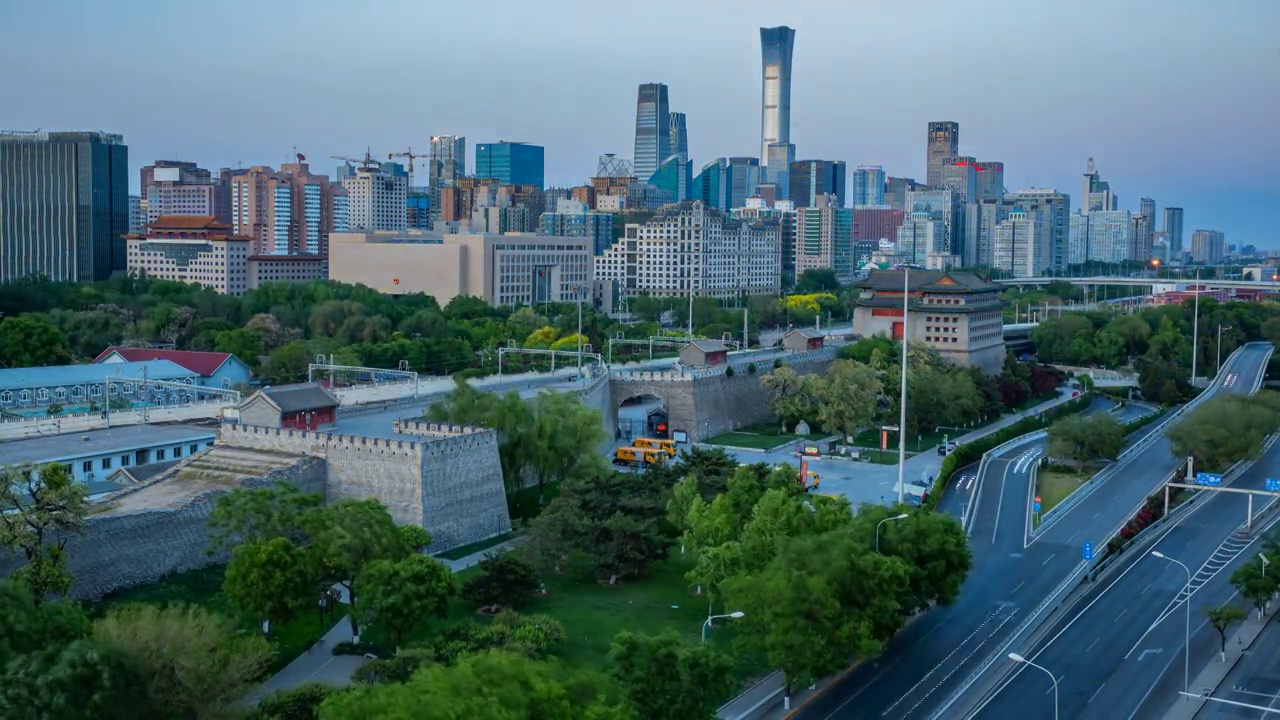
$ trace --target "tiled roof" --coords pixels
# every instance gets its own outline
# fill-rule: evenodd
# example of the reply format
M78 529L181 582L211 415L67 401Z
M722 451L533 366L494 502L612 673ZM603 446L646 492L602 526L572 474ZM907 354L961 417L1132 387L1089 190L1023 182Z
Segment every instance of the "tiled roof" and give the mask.
M690 342L690 345L705 353L714 352L723 352L728 350L728 347L718 340L696 339Z
M982 292L1003 290L1002 286L987 281L973 272L911 270L908 280L910 291L967 292ZM903 284L902 270L872 270L866 279L854 283L855 287L875 291L901 292Z
M163 230L229 230L233 226L218 221L212 216L163 215L147 225L147 228Z
M4 455L6 464L37 464L110 454L121 454L139 449L162 445L174 445L185 446L191 443L205 443L215 438L216 427L187 424L149 424L125 426L6 441L0 444L0 455Z
M338 399L317 383L300 383L264 388L260 391L273 401L284 414L335 407L339 405Z
M197 377L197 373L163 358L141 362L128 362L103 365L90 364L6 369L0 369L0 390L16 390L26 388L69 386L103 382L108 376L126 379L140 379L145 371L147 378L153 380L175 380Z
M152 360L166 360L185 368L203 377L210 377L229 359L234 357L229 353L171 350L133 347L109 346L92 362L101 363L114 353L126 362L136 362Z
M803 337L811 339L816 338L821 338L825 336L823 332L810 328L798 328L790 331L788 334L795 333L800 333Z

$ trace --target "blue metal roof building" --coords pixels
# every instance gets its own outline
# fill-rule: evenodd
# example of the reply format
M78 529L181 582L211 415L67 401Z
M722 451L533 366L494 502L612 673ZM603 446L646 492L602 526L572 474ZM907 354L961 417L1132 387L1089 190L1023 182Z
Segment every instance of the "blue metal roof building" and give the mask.
M22 409L41 409L46 406L61 405L69 412L75 406L100 404L109 381L110 397L122 397L131 403L144 401L149 404L174 404L191 401L194 396L190 393L175 392L171 389L145 392L139 385L139 380L176 382L195 385L199 382L198 374L167 360L115 363L104 365L89 364L5 369L0 369L0 410L20 414Z

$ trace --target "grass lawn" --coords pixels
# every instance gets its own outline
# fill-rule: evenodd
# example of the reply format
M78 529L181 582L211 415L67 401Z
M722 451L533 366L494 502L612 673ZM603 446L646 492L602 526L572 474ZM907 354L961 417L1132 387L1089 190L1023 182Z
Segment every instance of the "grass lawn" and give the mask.
M790 435L775 435L771 436L740 432L730 432L706 440L705 444L767 450L771 450L777 447L804 441L805 437Z
M530 520L537 516L541 511L559 492L559 481L546 484L543 489L543 501L541 506L538 501L538 490L536 486L523 488L507 495L508 510L511 521Z
M513 537L513 533L503 533L499 535L489 539L461 546L445 552L437 554L435 557L448 560L457 560L471 554L481 552L507 541Z
M1102 466L1086 468L1082 473L1075 473L1070 470L1050 469L1041 469L1037 471L1036 482L1036 493L1041 499L1041 517L1064 500L1073 492L1090 479L1100 470Z
M236 619L244 634L260 632L260 620L235 609L222 591L225 566L215 566L173 575L155 583L139 586L111 594L96 602L86 604L85 610L92 617L99 617L113 608L136 602L163 606L179 602L203 607L208 610ZM276 653L267 673L273 673L283 668L332 627L332 620L321 625L317 612L306 612L291 622L273 625L271 642Z
M548 595L534 600L520 612L546 614L559 620L566 629L566 639L555 654L570 666L600 670L608 667L607 655L613 636L626 629L653 635L673 629L691 643L699 643L701 626L707 615L706 597L693 595L683 576L692 566L692 556L682 556L676 555L656 565L648 577L619 583L611 588L586 577L548 577ZM736 677L743 683L767 673L767 663L761 655L738 652L734 646L735 634L731 621L720 621L711 633L709 642L725 651L734 659ZM479 617L475 606L455 597L447 620L431 620L406 641L406 645L432 638L443 625ZM460 581L477 569L461 572Z

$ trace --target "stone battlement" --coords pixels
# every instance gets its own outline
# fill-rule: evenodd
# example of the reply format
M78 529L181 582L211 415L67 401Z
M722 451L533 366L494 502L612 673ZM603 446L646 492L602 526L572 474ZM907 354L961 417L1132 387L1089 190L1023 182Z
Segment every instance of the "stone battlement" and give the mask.
M426 422L411 420L395 420L393 424L393 431L399 434L417 435L429 438L443 438L456 437L488 432L487 428L459 425L451 425L446 423Z
M306 431L237 424L225 424L218 429L217 443L223 445L301 454L316 454L317 450L336 450L399 455L406 457L417 457L422 449L422 442L396 440L313 431Z

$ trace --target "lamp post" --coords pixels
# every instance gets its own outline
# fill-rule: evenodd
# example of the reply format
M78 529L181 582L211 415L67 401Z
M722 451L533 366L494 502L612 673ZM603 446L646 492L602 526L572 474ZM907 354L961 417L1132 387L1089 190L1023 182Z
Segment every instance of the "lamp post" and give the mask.
M898 470L898 504L902 504L904 500L904 479L905 457L906 427L907 375L907 348L909 333L908 329L909 317L909 265L904 265L902 336L900 400L899 445Z
M1232 327L1219 324L1217 334L1217 358L1215 375L1220 372L1221 366L1221 339L1222 331L1232 329Z
M1189 664L1190 610L1190 598L1191 590L1190 586L1192 575L1189 567L1180 561L1153 550L1150 555L1172 562L1182 567L1187 576L1186 589L1187 598L1185 600L1186 610L1184 652L1184 692L1189 693Z
M880 553L880 527L887 522L905 519L910 516L905 513L895 516L886 518L877 523L875 533L875 544L876 554Z
M739 619L745 616L744 611L736 611L731 613L716 615L709 615L703 624L701 638L704 645L707 639L707 634L711 624L714 619L728 618Z
M1195 275L1195 290L1193 318L1193 346L1191 372L1191 384L1195 386L1197 374L1198 336L1198 310L1200 290L1199 285L1199 268L1197 268Z
M1022 663L1038 669L1049 675L1052 682L1054 695L1054 719L1058 720L1059 711L1058 683L1055 676L1047 669L1031 661L1026 659L1018 653L1009 653L1007 657L1011 660L1018 663Z

